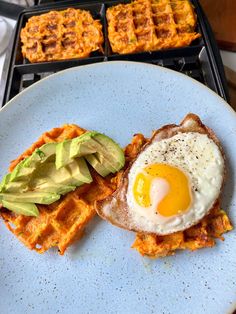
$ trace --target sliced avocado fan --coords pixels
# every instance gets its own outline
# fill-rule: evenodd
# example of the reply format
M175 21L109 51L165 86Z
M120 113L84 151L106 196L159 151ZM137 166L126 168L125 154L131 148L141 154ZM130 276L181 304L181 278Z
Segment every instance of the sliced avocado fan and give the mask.
M79 186L86 183L89 184L93 180L86 161L102 176L104 177L111 173L117 172L124 166L125 160L123 151L118 144L108 137L95 131L87 132L76 138L58 143L54 142L45 144L35 150L32 155L26 158L19 163L12 172L5 175L0 184L0 203L6 208L18 214L30 216L38 216L39 212L36 204L43 204L48 205L60 199L61 195L64 195L74 190Z

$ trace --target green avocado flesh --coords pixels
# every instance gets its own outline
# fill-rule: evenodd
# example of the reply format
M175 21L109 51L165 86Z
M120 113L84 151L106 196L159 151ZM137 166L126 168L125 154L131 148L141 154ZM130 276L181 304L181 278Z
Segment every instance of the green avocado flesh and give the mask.
M41 146L42 147L36 149L30 157L28 157L19 163L15 168L11 174L9 181L12 182L17 181L26 180L27 177L28 181L30 177L38 166L43 163L47 162L52 159L53 160L54 159L55 161L55 155L56 147L57 143L48 143Z
M32 203L43 204L48 205L56 201L60 198L60 195L55 193L32 191L34 192L16 193L0 193L0 200L12 202L16 202L23 203L27 202L28 203Z
M59 169L71 163L73 160L74 159L70 158L70 152L71 140L67 140L57 144L56 149L56 169Z
M100 175L104 177L111 173L117 172L124 166L125 160L123 151L118 144L108 137L95 131L87 132L76 138L58 143L47 143L36 149L31 156L27 157L18 164L11 173L6 174L3 178L0 184L0 204L15 213L30 216L38 216L39 212L36 204L43 204L48 205L60 199L61 195L64 195L74 190L78 187L84 184L90 184L93 180L88 165L92 166Z
M111 171L104 166L97 157L96 154L93 154L85 156L85 158L88 162L100 175L104 177L108 175Z
M106 136L100 133L96 133L90 138L86 142L82 142L78 144L78 139L73 139L71 144L70 153L70 158L74 158L81 155L81 150L84 151L84 145L88 149L90 149L91 153L97 153L101 163L102 159L108 164L104 167L110 167L112 172L114 173L120 170L124 166L125 160L123 151L118 144L116 144L113 140Z
M4 200L2 200L2 203L4 207L18 214L24 215L27 216L33 216L37 217L39 214L39 213L38 209L36 205L31 203L23 203L11 202Z
M6 186L9 181L10 177L11 174L9 173L5 175L2 180L0 184L0 192L3 192L4 191Z
M102 146L101 155L103 156L108 160L109 160L111 164L115 164L119 166L115 167L118 172L124 166L125 162L125 158L124 153L120 146L114 141L110 138L102 134L97 134L94 138L95 141L100 144L101 148ZM98 152L100 152L99 149Z
M56 193L62 195L64 195L70 192L75 190L77 186L69 185L58 184L51 180L47 180L43 182L39 180L38 182L36 181L37 184L35 188L32 189L32 191L39 191L43 192ZM82 182L81 184L83 184Z

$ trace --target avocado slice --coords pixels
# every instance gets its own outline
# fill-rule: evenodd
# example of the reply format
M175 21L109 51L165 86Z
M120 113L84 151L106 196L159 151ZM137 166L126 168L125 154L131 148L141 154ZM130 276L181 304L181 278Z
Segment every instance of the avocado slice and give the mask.
M55 159L56 149L57 143L53 142L49 143L47 143L43 145L39 148L36 148L32 155L25 159L25 161L23 165L24 167L35 168L40 164L43 163L56 160Z
M71 185L78 186L84 183L80 181L82 180L77 180L72 177L71 173L67 167L63 167L56 171L56 170L57 169L52 167L52 170L49 175L49 177L55 184L64 185L68 185L73 186ZM55 170L54 172L53 170L54 168Z
M96 154L93 154L85 156L85 158L89 163L96 171L97 172L102 176L104 177L108 175L111 172L110 169L106 168L104 164L103 165L99 159L98 159Z
M35 159L37 162L37 159L36 154L39 158L41 163L46 161L53 160L55 159L56 149L57 143L55 142L51 142L43 145L39 148L36 149L32 155L32 159Z
M5 186L9 181L11 173L9 173L5 175L2 180L1 185L1 186Z
M22 192L27 190L27 182L22 181L10 182L11 173L9 173L5 175L0 185L0 192L7 192L9 193L14 192Z
M107 156L105 156L98 152L99 153L94 154L98 157L97 158L100 162L101 163L108 169L111 171L109 172L115 173L117 172L117 168L114 168L114 167L113 163L112 165L109 159L107 159Z
M77 140L82 143L82 142L86 142L92 138L96 135L99 134L97 131L89 131L85 133L84 133L78 137L73 139L73 140Z
M55 193L42 192L38 192L32 191L34 192L29 191L31 192L19 193L0 193L0 202L5 201L20 203L32 203L43 204L48 205L56 201L60 198L60 195Z
M27 191L28 187L28 186L27 182L23 181L17 181L15 182L8 182L4 187L2 191L3 192L12 193L19 192L23 192Z
M37 177L33 183L33 186L30 187L30 191L43 192L55 193L57 194L64 195L76 189L76 186L70 185L65 185L57 183L56 183L50 179L47 178L47 180L45 179L37 179Z
M57 175L58 171L56 169L55 162L53 161L49 161L51 162L46 162L39 165L38 166L35 170L35 171L32 175L30 179L30 181L29 185L31 186L32 182L34 182L35 179L41 179L44 181L50 180L51 176Z
M18 164L17 165L11 173L9 180L11 182L23 180L28 181L30 174L31 176L35 169L36 168L32 167L24 166L24 163L28 163L28 158L31 158L29 157L24 160L23 160Z
M56 168L59 169L71 163L75 157L81 157L95 152L93 148L92 151L90 148L85 145L82 145L81 149L79 149L79 153L75 156L71 157L70 151L71 151L72 140L66 140L62 142L57 144L56 149ZM74 138L73 141L73 145L79 146L82 143L84 143L90 140L97 132L93 131L91 132L87 132L78 137Z
M29 184L29 190L36 191L46 191L51 193L62 194L67 190L72 192L72 186L75 187L78 185L82 184L82 182L78 182L72 181L71 175L69 171L64 167L56 171L56 167L54 162L49 162L44 164L40 165L31 178Z
M79 186L83 184L84 183L89 183L93 180L87 165L83 157L79 158L75 158L71 163L66 166L56 170L55 166L53 167L52 165L51 171L49 175L52 180L57 183L71 185Z
M23 160L16 166L11 174L10 179L9 181L13 182L16 181L29 181L29 178L33 173L38 166L39 164L44 163L50 160L55 160L55 156L56 148L57 143L51 142L53 143L47 143L36 149L31 156L28 157Z
M39 214L39 213L38 209L36 205L32 203L23 203L11 202L4 200L2 200L2 205L6 208L18 214L19 214L27 216L33 216L37 217Z
M69 171L73 180L78 181L80 181L84 183L91 183L93 180L85 160L83 157L79 157L81 158L77 158L71 163L66 167Z
M73 160L74 159L70 158L70 152L71 140L67 140L57 144L56 149L56 169L59 169L64 166L72 162Z
M92 178L89 171L87 164L83 158L78 158L73 160L70 164L57 170L54 162L48 162L41 165L37 168L29 183L30 189L33 190L43 190L47 191L48 186L48 192L51 192L59 194L65 194L67 190L68 192L73 190L84 183L88 183L92 182Z
M8 182L9 182L10 176L12 174L9 173L5 175L2 180L0 184L0 192L1 192L5 191L5 187Z
M97 157L100 159L101 163L106 163L106 167L110 168L110 172L115 172L119 170L124 166L125 160L124 153L120 146L116 143L110 138L100 133L97 133L87 141L78 143L78 139L73 139L72 141L70 153L70 157L73 158L81 154L81 150L83 151L85 147L92 152L98 153Z
M70 150L70 158L82 157L83 156L91 154L96 152L96 147L94 147L90 145L88 145L92 139L98 132L94 131L90 132L87 132L76 138L72 139Z
M119 165L118 168L116 166L117 171L124 167L125 162L125 158L124 153L121 147L113 140L107 136L99 133L100 134L95 135L93 139L104 147L108 154L103 154L101 151L101 155L105 156L109 161L113 161L112 160L111 156ZM112 164L114 163L112 162L111 162ZM109 155L109 159L108 157Z

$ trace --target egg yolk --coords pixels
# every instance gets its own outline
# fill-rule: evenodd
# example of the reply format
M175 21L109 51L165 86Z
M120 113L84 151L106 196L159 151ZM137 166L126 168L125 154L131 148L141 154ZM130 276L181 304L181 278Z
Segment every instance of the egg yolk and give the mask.
M169 190L165 196L161 200L157 205L156 211L163 216L169 217L180 214L188 210L191 203L191 193L187 176L179 169L175 167L165 164L153 164L148 166L143 169L144 171L137 174L134 184L133 189L133 193L136 203L142 207L146 208L152 206L151 193L151 189L152 183L154 179L162 179L166 180L169 186ZM158 194L158 190L154 192Z

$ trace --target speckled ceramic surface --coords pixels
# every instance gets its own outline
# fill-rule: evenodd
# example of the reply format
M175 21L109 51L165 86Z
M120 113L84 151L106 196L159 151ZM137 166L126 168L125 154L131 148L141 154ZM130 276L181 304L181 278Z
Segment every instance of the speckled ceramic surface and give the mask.
M69 248L63 257L53 250L43 255L28 250L0 223L0 313L9 313L144 313L219 314L232 312L236 304L236 231L226 234L224 242L218 242L216 247L195 252L181 252L174 256L159 260L150 260L142 257L130 247L134 239L134 234L118 228L96 218L89 226L83 240ZM186 114L191 111L200 115L205 124L213 128L223 144L227 157L228 179L225 187L223 205L236 225L235 167L236 163L236 115L224 101L204 86L183 75L159 67L139 63L121 62L111 62L69 69L52 76L32 86L12 100L0 113L0 177L6 172L9 162L35 141L42 132L65 123L76 123L88 129L93 129L103 132L112 137L122 145L127 145L135 132L142 132L149 137L152 130L166 123L179 123Z

